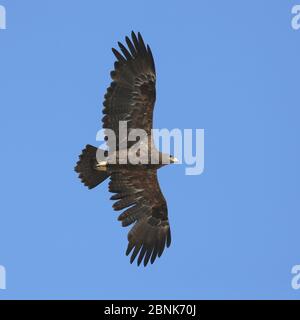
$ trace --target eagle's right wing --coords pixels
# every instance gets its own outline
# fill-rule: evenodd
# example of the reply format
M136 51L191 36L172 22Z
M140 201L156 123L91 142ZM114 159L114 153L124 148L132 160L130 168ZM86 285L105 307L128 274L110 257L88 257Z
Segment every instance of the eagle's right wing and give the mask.
M138 266L143 260L145 267L150 260L152 264L158 255L159 258L164 250L165 246L169 247L171 243L171 232L168 217L168 213L166 201L161 191L158 183L156 170L144 169L141 168L129 169L120 168L113 171L110 178L109 191L117 193L110 198L113 200L119 200L112 205L115 210L122 210L127 208L118 218L122 223L123 226L127 226L133 223L135 223L128 235L128 247L126 253L128 256L133 249L130 261L132 263L138 255Z

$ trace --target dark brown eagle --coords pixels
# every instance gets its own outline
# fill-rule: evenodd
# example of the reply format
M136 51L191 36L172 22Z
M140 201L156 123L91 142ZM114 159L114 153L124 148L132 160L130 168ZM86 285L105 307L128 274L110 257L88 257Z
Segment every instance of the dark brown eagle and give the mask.
M139 266L143 260L145 267L149 262L154 263L156 258L161 256L165 247L169 247L171 243L171 234L166 201L160 189L156 171L167 163L174 163L178 159L160 152L155 148L152 134L153 112L156 96L156 76L154 60L149 45L146 46L140 33L136 34L132 31L131 38L125 37L127 49L122 43L118 43L122 54L114 48L112 50L117 59L114 65L114 69L111 73L112 81L105 95L103 112L104 116L102 120L105 134L112 130L116 137L114 145L106 135L108 150L99 154L102 150L88 144L80 156L75 169L83 183L90 189L95 187L110 176L109 191L115 194L110 198L116 201L112 207L116 210L125 210L117 217L124 227L134 224L128 235L128 247L125 255L132 253L130 260L131 264L138 255L137 263ZM123 142L132 129L142 129L147 133L146 138L139 141L130 141L124 146ZM121 157L127 157L131 150L141 157L138 163L125 163L120 161ZM122 121L126 121L127 127L126 136L121 136L118 124ZM117 159L115 163L108 161L113 158ZM133 148L139 142L138 150Z

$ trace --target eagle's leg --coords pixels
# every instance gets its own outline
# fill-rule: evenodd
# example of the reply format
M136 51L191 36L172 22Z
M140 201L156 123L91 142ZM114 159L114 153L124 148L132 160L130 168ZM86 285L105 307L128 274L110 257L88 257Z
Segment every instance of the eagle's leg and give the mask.
M101 171L107 171L107 167L108 163L107 161L101 161L96 163L94 168L96 169L94 170Z
M109 173L104 166L100 168L105 168L105 170L97 170L95 167L95 163L99 163L96 159L97 149L95 146L87 145L85 149L83 150L81 155L79 156L79 160L76 165L75 170L79 175L79 177L84 184L90 189L95 187L109 177ZM104 163L104 159L99 161Z

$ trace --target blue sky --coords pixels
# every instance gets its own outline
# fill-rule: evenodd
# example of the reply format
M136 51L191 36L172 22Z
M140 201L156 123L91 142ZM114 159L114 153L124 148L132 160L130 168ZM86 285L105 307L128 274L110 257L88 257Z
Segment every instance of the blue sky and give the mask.
M291 28L291 9L298 1L232 1L111 1L34 1L0 0L7 10L7 30L0 30L0 135L1 143L0 262L7 270L7 290L0 290L0 298L55 299L262 299L300 299L300 292L291 288L291 267L300 263L299 142L299 68L300 32ZM159 172L160 184L168 203L173 239L172 245L154 265L146 268L130 265L124 254L128 229L120 228L116 213L112 210L106 183L91 191L82 186L73 171L79 152L86 143L96 144L95 136L100 127L102 99L110 80L109 73L114 61L110 48L132 31L140 31L154 53L157 72L157 98L155 117L155 128L205 128L205 172L198 176L185 176L184 166L169 166Z

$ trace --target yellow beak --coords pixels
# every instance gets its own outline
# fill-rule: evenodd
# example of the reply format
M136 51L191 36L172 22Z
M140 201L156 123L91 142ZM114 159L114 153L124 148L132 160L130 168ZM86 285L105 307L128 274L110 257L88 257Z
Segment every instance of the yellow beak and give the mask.
M171 157L171 161L174 163L178 163L180 161L175 157Z

